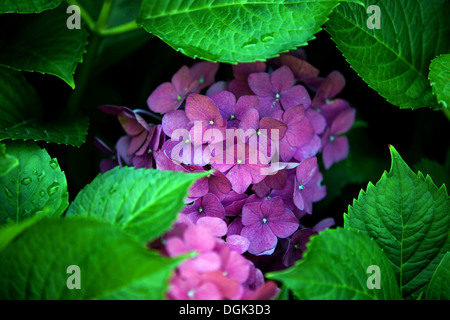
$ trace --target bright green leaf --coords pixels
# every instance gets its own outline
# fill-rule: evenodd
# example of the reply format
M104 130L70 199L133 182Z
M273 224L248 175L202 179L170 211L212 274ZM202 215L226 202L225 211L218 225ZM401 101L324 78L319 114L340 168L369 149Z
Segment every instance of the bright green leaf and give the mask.
M450 25L448 21L448 12L450 12L450 3L446 0L363 0L366 8L350 3L342 3L331 16L326 28L351 66L363 79L367 84L391 103L401 108L410 108L414 109L427 106L436 109L440 108L432 92L428 78L429 67L431 60L439 54L448 52L450 48ZM380 29L368 28L368 20L375 18L376 11L367 10L373 5L378 6L380 10Z
M394 300L400 298L398 286L389 261L374 240L370 239L365 235L358 231L339 228L327 230L311 238L304 258L291 268L282 271L266 274L268 278L279 280L299 299L306 300ZM380 276L378 280L369 279L374 273L370 267L377 265ZM379 285L379 289L373 287L369 285Z
M16 167L19 163L17 158L6 153L6 148L5 144L1 143L0 144L0 176L4 176L5 175L11 170Z
M90 217L117 225L126 232L136 237L141 241L150 241L161 235L171 227L178 214L185 205L184 200L187 196L187 191L195 180L207 174L191 174L151 169L137 169L130 167L121 168L117 167L102 175L98 176L79 193L69 208L66 216L83 216Z
M0 299L44 299L48 300L87 299L162 299L168 288L168 279L180 260L164 258L149 250L116 227L109 224L85 219L75 218L73 219L42 219L26 229L0 253ZM66 282L75 283L69 277L75 275L73 271L67 272L69 266L79 266L80 289L69 289ZM5 229L0 230L0 240L4 237Z
M60 169L57 160L50 157L44 148L42 149L34 143L30 142L15 142L7 144L8 153L17 158L19 162L19 165L0 178L0 201L2 204L0 207L0 225L10 221L18 222L26 218L49 211L51 216L60 216L68 206L68 201L67 182L64 174Z
M437 98L439 102L442 106L446 108L450 107L450 54L445 54L438 57L433 60L430 66L429 80L430 80L433 91Z
M2 33L0 40L0 44L3 48L0 52L0 64L20 71L41 72L39 73L50 74L59 77L73 88L75 88L73 75L77 66L83 59L83 55L86 51L86 47L89 34L84 26L79 30L77 29L69 30L66 25L66 21L69 16L65 11L57 9L34 16L19 16L11 17L8 23L9 32Z
M432 278L428 287L426 295L426 299L431 300L450 300L450 252L447 252L444 257L441 261L436 270Z
M7 139L18 140L16 139L42 141L78 146L84 143L87 133L88 123L88 119L84 118L72 119L66 119L62 121L53 123L47 123L42 121L42 116L43 112L39 97L34 88L28 83L23 75L19 72L0 67L0 113L3 115L0 118L0 141Z
M389 173L385 172L375 186L370 182L366 191L361 191L358 199L353 201L353 206L349 206L348 213L344 217L344 228L353 228L361 231L374 239L383 250L393 266L403 297L413 297L426 287L442 257L450 248L449 234L450 226L450 201L445 186L438 189L428 175L426 179L420 172L416 175L403 160L395 149L391 146L392 165Z
M39 13L43 11L53 9L57 7L64 0L2 0L0 3L0 13Z
M214 61L234 63L241 62L250 62L267 59L303 45L315 38L314 34L320 31L322 26L327 20L329 15L338 4L339 0L292 0L253 1L249 0L143 0L137 22L149 32L159 37L173 48L191 57Z

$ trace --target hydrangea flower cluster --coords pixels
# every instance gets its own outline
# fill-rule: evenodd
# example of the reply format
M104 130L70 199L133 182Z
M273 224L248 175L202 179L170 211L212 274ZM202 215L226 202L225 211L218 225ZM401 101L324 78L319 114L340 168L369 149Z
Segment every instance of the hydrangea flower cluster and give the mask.
M319 71L305 60L302 52L294 51L265 62L239 64L232 66L234 78L230 81L215 81L219 63L200 62L189 68L184 66L167 82L160 85L152 92L147 101L149 110L132 110L126 107L100 106L103 112L117 116L126 134L117 141L115 153L98 139L96 144L112 157L101 161L101 171L105 172L116 165L186 172L203 172L212 170L208 176L196 181L189 191L186 205L173 229L164 236L161 251L172 257L196 250L197 256L180 265L170 282L169 299L234 299L271 298L277 293L276 286L271 282L265 283L258 262L273 258L277 269L289 267L302 256L310 236L334 225L334 219L326 219L311 229L302 227L299 220L305 215L313 213L313 203L326 197L326 187L322 185L318 154L326 170L347 157L349 150L348 140L344 135L353 125L356 111L343 99L335 98L344 88L346 79L336 70L324 78L319 76ZM150 124L144 119L157 113L162 114L162 124Z

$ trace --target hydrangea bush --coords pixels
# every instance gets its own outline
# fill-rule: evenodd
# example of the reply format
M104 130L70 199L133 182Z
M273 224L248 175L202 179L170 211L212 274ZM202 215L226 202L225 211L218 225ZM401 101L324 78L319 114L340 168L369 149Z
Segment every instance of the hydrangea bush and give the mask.
M0 4L0 121L0 299L152 299L185 300L354 299L393 300L449 299L450 241L450 200L446 186L450 183L449 109L450 29L446 13L450 12L450 2L442 0L295 0L250 1L246 0L3 0ZM386 170L388 149L391 157L390 171Z
M246 299L254 294L275 297L274 284L264 282L258 261L255 257L263 255L272 256L273 261L264 260L265 264L276 265L275 271L292 266L305 250L309 236L335 225L332 217L320 223L320 227L306 228L300 225L301 217L313 214L313 204L326 197L326 186L322 185L322 176L317 158L320 152L325 170L346 158L349 152L349 144L345 134L353 126L356 111L345 100L336 98L345 86L345 78L336 70L324 78L319 77L319 70L307 62L302 51L295 51L264 63L246 63L232 66L234 78L230 81L216 79L216 73L220 67L219 63L199 62L190 67L182 66L168 82L162 83L152 92L147 101L149 111L106 105L99 107L104 113L116 115L125 133L116 143L114 157L101 161L101 171L105 172L115 166L128 166L185 172L210 172L207 176L196 181L189 191L185 206L173 229L163 236L162 252L172 257L194 250L200 254L181 265L172 279L168 297L176 299L215 297L213 298ZM161 124L149 124L154 114L162 114ZM249 144L253 134L258 141L256 149ZM235 266L227 266L232 255ZM255 154L259 156L255 162L249 159ZM185 135L176 133L184 128ZM271 133L277 131L277 140ZM238 148L243 145L243 149L240 155Z

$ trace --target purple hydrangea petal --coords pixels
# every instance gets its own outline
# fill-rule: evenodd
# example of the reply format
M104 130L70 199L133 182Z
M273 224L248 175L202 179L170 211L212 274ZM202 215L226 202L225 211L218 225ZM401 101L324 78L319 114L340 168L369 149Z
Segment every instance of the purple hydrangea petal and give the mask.
M184 99L178 93L176 89L172 83L167 82L158 86L152 93L147 100L147 103L151 111L156 112L162 114L175 110L180 106Z
M222 117L227 120L230 119L231 115L235 113L236 98L235 97L231 92L227 91L222 91L210 96L211 99L215 104L217 106Z
M273 90L272 84L270 80L270 76L269 74L264 72L259 72L261 73L254 73L250 74L248 78L248 82L249 86L256 95L260 97L270 97L274 98L275 94Z
M198 88L196 90L197 93L214 83L216 74L219 68L220 64L207 61L202 61L193 65L190 69L192 80L197 80L199 84Z
M311 99L305 87L301 85L297 85L283 92L280 99L282 106L284 110L288 110L295 107L299 105L303 105L307 109L311 104Z
M337 137L331 142L326 143L323 149L323 159L324 165L327 170L332 166L332 164L336 163L347 158L349 151L349 145L347 137L343 136L344 137Z
M248 249L250 242L247 238L236 234L231 235L227 236L226 241L228 245L231 249L236 251L241 254L245 253Z
M257 223L244 227L241 232L241 235L248 238L250 241L248 252L255 255L269 255L273 253L277 244L278 239L272 232L268 224Z
M337 135L342 134L350 130L355 120L355 116L356 110L354 109L350 109L340 113L333 122L331 126L331 130L332 134Z
M328 75L315 96L311 105L315 108L325 104L327 99L334 97L342 91L345 86L345 79L341 73L337 71L333 71Z
M270 80L272 84L273 89L272 93L273 92L280 94L293 86L295 82L294 76L291 70L286 66L282 66L274 71L270 76ZM258 92L257 95L259 95Z
M306 159L300 163L300 164L296 169L296 176L298 183L302 185L306 185L312 178L316 173L318 170L317 158L316 157L313 157Z
M231 183L232 187L233 190L241 194L245 192L252 183L252 176L248 170L246 169L244 165L236 164L226 175L227 177Z
M189 129L191 123L186 114L184 110L175 110L170 112L166 113L162 119L162 128L164 132L167 136L171 137L173 132L178 129Z

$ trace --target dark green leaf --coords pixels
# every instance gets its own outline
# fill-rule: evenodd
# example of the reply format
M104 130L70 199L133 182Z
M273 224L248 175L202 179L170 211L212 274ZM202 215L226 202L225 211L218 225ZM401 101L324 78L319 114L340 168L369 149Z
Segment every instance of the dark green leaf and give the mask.
M391 146L392 165L389 173L385 172L375 186L370 182L366 191L361 191L358 200L354 200L353 206L349 206L348 213L344 217L344 224L346 228L353 228L361 231L374 239L385 252L393 267L403 297L413 297L426 287L442 257L450 248L448 233L450 229L450 201L445 186L438 189L428 175L426 179L420 172L417 176L403 160L395 149Z
M266 274L268 278L279 280L292 291L298 299L307 300L377 300L381 299L394 300L400 298L399 289L389 261L374 240L357 231L339 228L326 230L319 235L312 237L304 257L293 267L282 271ZM370 266L379 266L379 281L380 289L369 288L368 281L372 274Z
M77 218L75 219L42 219L22 231L0 254L0 299L84 299L162 299L168 287L168 280L172 271L181 260L164 258L146 248L112 225L90 220ZM79 266L80 289L69 289L67 283L72 273L67 271L69 266ZM3 236L8 227L0 230L0 240Z
M0 38L0 43L2 46L0 53L0 64L20 71L41 72L39 73L50 74L59 77L73 88L75 88L73 75L77 66L83 59L83 55L86 51L86 47L89 34L84 26L79 30L77 29L69 30L66 25L69 15L63 10L58 9L40 14L35 16L18 16L10 19L6 27Z
M0 141L7 139L18 140L16 139L42 141L78 146L84 143L87 133L88 123L88 119L84 118L74 119L66 119L62 121L54 123L46 123L42 121L42 115L43 111L41 106L39 97L33 87L28 83L23 75L16 71L10 70L0 67L0 112L2 116L0 119Z
M307 44L321 28L334 8L338 5L339 0L298 0L294 1L284 0L259 1L237 0L143 0L137 22L149 32L159 37L173 48L193 58L232 63L263 60L277 56L281 53Z
M43 11L53 9L57 7L64 0L2 0L0 3L0 13L39 13Z
M366 8L350 3L342 3L331 16L326 28L331 35L337 46L349 62L351 67L359 74L368 85L393 104L401 108L410 108L414 109L427 106L436 109L441 108L432 93L428 77L430 61L439 54L448 52L450 45L450 25L448 21L448 12L450 12L450 3L446 0L363 0ZM373 5L378 6L380 10L380 29L368 28L368 21L376 11L367 12L367 8Z
M184 200L187 196L187 191L196 179L206 176L206 174L190 174L150 169L121 168L117 167L102 175L98 176L80 192L70 206L66 216L83 216L90 217L117 225L126 232L135 236L141 241L150 241L161 235L168 230L185 204Z
M441 261L436 270L432 278L428 287L426 295L426 299L431 300L450 300L450 252L447 252Z

